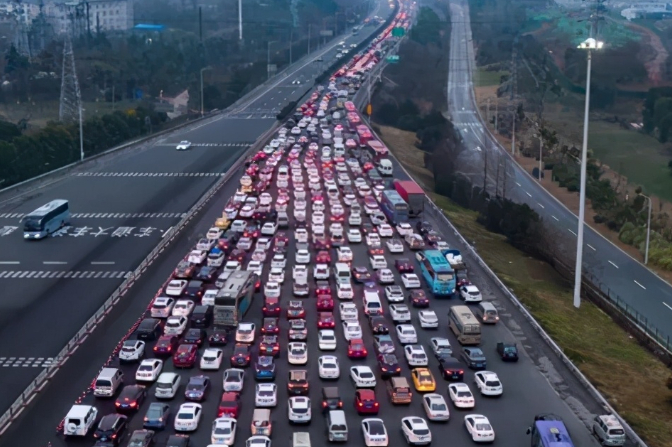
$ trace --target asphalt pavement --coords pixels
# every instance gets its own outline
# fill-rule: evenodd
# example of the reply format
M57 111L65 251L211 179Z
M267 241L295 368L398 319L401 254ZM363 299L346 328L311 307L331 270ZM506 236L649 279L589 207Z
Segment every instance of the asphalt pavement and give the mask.
M573 258L576 251L577 217L549 193L530 175L505 155L509 149L501 146L484 127L474 101L472 77L474 59L470 21L467 3L463 0L452 0L451 5L451 18L452 24L448 86L448 106L453 122L460 130L467 149L461 155L464 166L482 166L465 174L473 179L482 178L482 169L486 150L490 156L488 180L490 191L494 191L496 181L494 174L498 163L504 164L507 177L506 197L518 203L526 203L556 230L555 239L561 242L560 250ZM608 291L613 300L617 296L623 306L641 315L640 323L656 329L667 337L668 344L672 342L672 286L652 272L638 259L634 259L587 225L584 230L583 269L604 292Z
M159 242L161 238L246 150L253 141L273 124L279 105L267 115L264 103L298 100L311 90L315 77L326 69L335 56L339 42L360 43L376 30L376 26L365 26L356 37L351 34L336 39L287 71L230 113L216 116L173 133L147 146L122 152L104 165L93 164L89 170L82 170L48 186L0 203L0 288L3 292L0 313L0 381L5 386L0 396L0 411L4 411L53 358L123 280ZM44 240L27 242L22 238L20 217L56 198L69 200L72 217L71 226ZM189 140L193 147L187 151L176 151L175 146L182 140ZM386 17L391 13L386 2L379 15ZM319 55L325 63L312 62ZM291 84L300 79L301 85Z

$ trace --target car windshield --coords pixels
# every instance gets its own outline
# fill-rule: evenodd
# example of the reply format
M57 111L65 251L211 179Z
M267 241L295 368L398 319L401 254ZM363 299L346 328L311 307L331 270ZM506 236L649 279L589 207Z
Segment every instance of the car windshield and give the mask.
M185 420L190 420L194 419L194 415L192 413L186 412L180 412L177 417L178 419Z
M161 406L157 406L151 405L146 414L146 418L151 419L157 419L162 417L163 415L163 410Z
M476 424L476 430L479 431L491 431L492 429L491 425L479 423L480 424Z
M371 373L373 372L363 371L365 372L360 372L360 377L363 378L372 378L375 376Z
M438 404L439 403L433 403L431 406L431 410L434 411L446 411L447 409L446 405L442 403Z
M40 219L34 218L28 218L24 220L24 231L42 231L43 229L42 222Z
M457 397L462 398L469 398L471 397L471 393L468 391L458 391L457 393Z
M430 433L429 429L423 429L417 428L413 430L414 434L418 436L422 436L429 435Z
M214 432L214 434L219 435L228 435L232 433L231 427L227 425L228 426L221 427L223 426L216 426Z

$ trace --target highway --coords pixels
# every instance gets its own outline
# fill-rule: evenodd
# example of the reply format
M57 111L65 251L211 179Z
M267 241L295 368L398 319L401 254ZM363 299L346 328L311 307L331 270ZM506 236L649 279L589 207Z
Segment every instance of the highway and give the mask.
M270 82L241 106L168 135L149 145L121 152L106 164L73 174L58 182L0 203L0 288L3 292L0 313L0 377L4 392L0 394L0 412L4 412L26 386L33 380L116 288L203 194L275 121L275 114L288 102L299 99L311 90L316 76L324 71L334 58L339 41L343 40L348 44L361 42L375 31L376 26L366 26L358 34L339 37L302 60ZM27 242L22 239L20 217L55 198L68 199L73 216L71 226L41 242ZM176 143L188 139L194 146L188 151L175 151ZM385 2L372 13L387 17L392 12ZM321 55L325 63L312 62Z
M472 71L475 63L469 12L467 2L463 0L451 0L451 20L452 24L448 84L448 107L454 124L460 130L467 149L460 155L463 166L480 166L466 174L474 178L482 178L484 151L488 151L490 158L488 162L490 192L494 191L496 165L504 160L508 177L506 197L519 203L526 203L556 230L555 240L566 241L560 249L572 257L576 250L576 237L578 218L540 185L516 163L506 156L507 148L503 148L484 127L473 97ZM591 228L585 227L584 233L583 270L593 278L603 291L610 290L610 296L618 295L622 303L643 316L649 326L657 329L668 337L672 337L672 286L653 273L638 260L634 259Z
M505 447L526 445L530 442L525 432L536 413L551 412L563 417L577 446L598 446L577 415L585 421L600 410L597 405L556 359L513 306L499 294L497 288L476 263L469 265L470 278L480 287L485 297L498 307L502 320L498 325L484 328L482 346L487 356L489 369L497 372L504 385L504 394L501 398L489 399L476 394L476 411L489 417L498 438L494 444ZM65 440L54 431L74 401L97 405L102 415L113 411L113 401L95 400L88 390L93 380L116 346L143 312L176 265L197 241L197 237L208 229L236 188L236 182L229 182L210 209L200 217L192 234L182 238L168 249L160 261L153 265L131 291L125 309L115 308L102 327L86 341L45 390L37 396L26 416L17 421L0 440L2 447L19 445L63 447L91 445L91 438ZM335 382L324 382L319 379L315 362L320 353L316 346L316 312L313 299L306 299L309 334L309 370L313 408L313 422L307 427L289 426L286 416L286 378L289 367L283 354L277 361L278 407L273 410L273 440L289 440L291 432L310 431L313 444L319 445L325 438L325 424L318 410L321 386L331 386ZM364 339L369 352L368 360L350 361L345 354L345 343L340 326L336 326L342 375L337 383L342 393L350 434L350 446L363 444L359 430L360 417L351 408L354 389L343 373L352 363L372 365L373 344L370 330L363 324ZM227 367L232 348L231 343L225 348L224 363L220 371L207 373L215 386L204 404L204 417L198 430L191 434L193 445L204 446L209 443L211 421L215 418L221 390L222 370ZM388 405L380 379L376 391L381 407L380 417L384 419L390 436L390 447L406 444L396 426L402 417L412 414L424 416L416 392L411 407ZM435 440L450 439L451 445L467 446L472 444L463 426L462 416L470 412L457 410L449 403L452 421L447 424L429 423ZM249 435L253 406L254 381L249 370L242 398L243 407L239 422L236 445L240 446ZM419 342L427 348L430 336L448 336L456 350L459 345L447 328L446 316L452 300L432 300L431 307L440 317L440 328L436 330L419 329ZM496 341L517 341L521 350L521 359L516 365L498 361L494 352ZM459 248L461 244L452 233L443 231L443 224L425 215L451 246ZM362 244L350 244L355 256L354 265L367 265L366 247ZM261 325L261 297L259 293L246 319ZM445 396L447 383L437 375L436 361L430 357L430 368L437 378L437 391ZM152 396L132 419L131 430L141 428L141 419ZM295 243L290 235L287 275L291 272ZM283 345L287 343L287 323L283 313L280 338ZM283 307L291 294L291 282L288 278L283 288ZM174 432L170 427L158 434L158 447ZM134 366L123 366L128 384L133 383ZM395 178L408 178L395 162ZM170 403L174 412L184 398L180 395ZM465 383L471 383L474 372L466 370ZM196 370L181 372L183 378L200 373ZM388 262L403 255L390 255L385 249ZM403 358L399 344L395 342L399 359ZM408 369L402 361L403 375L409 376ZM166 369L172 371L172 362L168 359ZM357 285L357 296L361 295L361 286ZM403 256L412 256L408 249ZM415 325L417 310L413 309ZM118 365L114 358L110 364ZM361 299L354 302L361 306Z

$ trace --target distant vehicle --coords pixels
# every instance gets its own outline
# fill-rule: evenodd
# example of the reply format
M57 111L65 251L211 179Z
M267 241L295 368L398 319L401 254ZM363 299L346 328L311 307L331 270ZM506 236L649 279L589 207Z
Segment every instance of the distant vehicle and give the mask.
M187 150L191 148L192 144L191 142L184 140L185 141L181 141L176 147L176 150L181 151Z
M434 295L438 297L450 297L455 293L456 283L456 276L454 271L442 253L437 250L424 250L416 253L416 258L419 264L421 273Z
M50 202L38 208L23 218L24 230L24 240L38 240L44 238L69 224L70 217L69 204L67 200L58 199Z
M405 200L408 205L408 213L410 217L416 217L420 215L424 209L424 200L425 194L421 187L411 180L393 180L394 187L403 200Z

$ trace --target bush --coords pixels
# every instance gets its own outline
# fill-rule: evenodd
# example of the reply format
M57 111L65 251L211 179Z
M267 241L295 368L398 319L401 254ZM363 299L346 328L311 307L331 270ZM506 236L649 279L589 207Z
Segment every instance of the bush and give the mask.
M593 219L596 224L601 224L605 222L606 220L607 219L603 216L598 214L596 214Z

